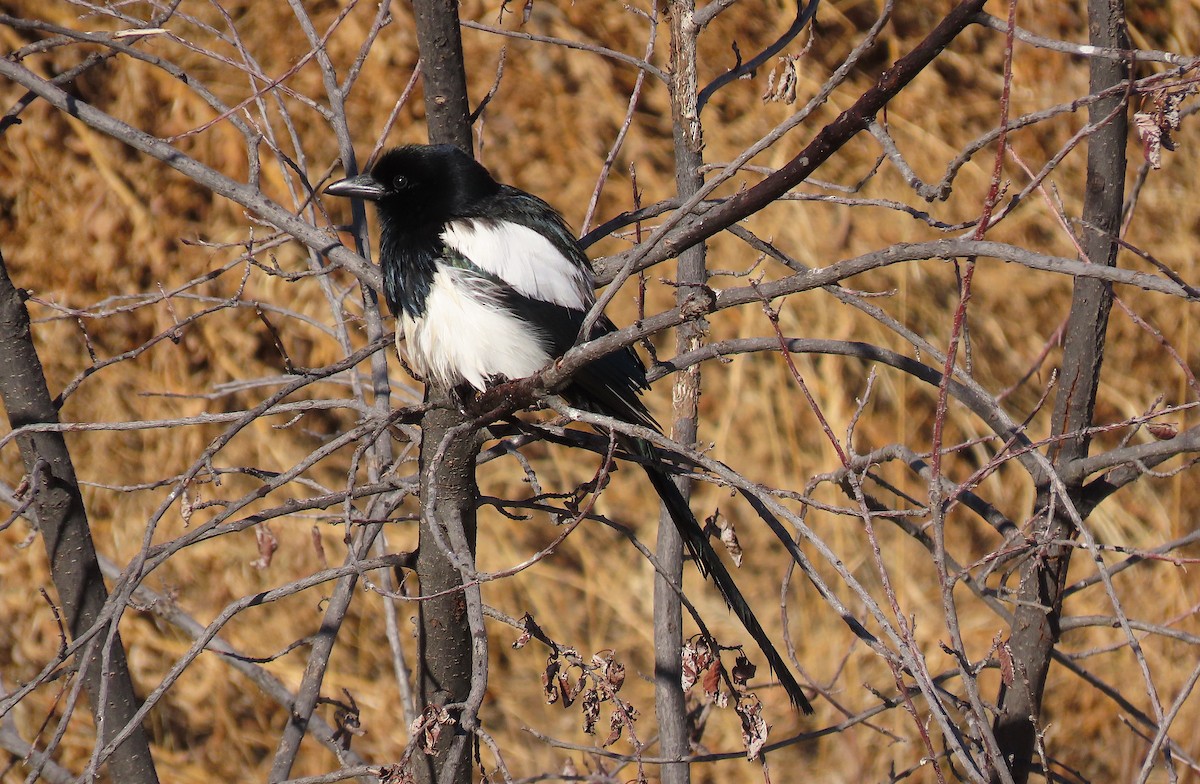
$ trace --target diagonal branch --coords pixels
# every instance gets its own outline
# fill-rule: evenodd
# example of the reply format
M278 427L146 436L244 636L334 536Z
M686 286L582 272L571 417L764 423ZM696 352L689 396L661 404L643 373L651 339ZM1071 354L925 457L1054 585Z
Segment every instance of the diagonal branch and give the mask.
M854 104L821 130L807 146L787 164L755 186L739 193L695 219L686 222L670 232L653 248L628 251L612 266L618 269L625 265L622 259L645 251L645 257L638 266L648 266L678 255L682 250L706 239L746 217L762 210L805 179L852 138L867 127L877 114L951 43L957 35L975 20L975 16L985 4L985 0L963 0L935 28L924 40L880 76L876 84L865 92Z
M376 290L382 289L382 277L378 269L342 245L325 231L302 219L270 198L257 187L233 179L189 156L168 142L136 128L81 100L15 62L0 57L0 74L39 96L51 105L91 127L177 170L198 184L238 204L342 266Z

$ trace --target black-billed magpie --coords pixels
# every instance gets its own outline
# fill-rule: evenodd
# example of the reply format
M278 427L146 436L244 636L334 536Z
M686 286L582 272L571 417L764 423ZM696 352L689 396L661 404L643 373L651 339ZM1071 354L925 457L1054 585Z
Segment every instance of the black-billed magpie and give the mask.
M573 347L595 298L591 265L563 218L546 202L519 189L499 183L467 153L451 145L410 145L386 152L367 173L330 184L324 193L373 201L377 208L381 227L380 262L388 305L400 322L409 360L426 381L449 391L467 385L482 393L496 383L530 376ZM622 437L623 445L645 460L642 464L702 574L712 577L725 600L761 648L794 704L810 713L812 709L798 683L764 631L649 441ZM630 347L596 360L578 371L561 394L573 404L627 422L660 429L638 396L648 387L644 365ZM617 329L602 316L591 330L592 339Z

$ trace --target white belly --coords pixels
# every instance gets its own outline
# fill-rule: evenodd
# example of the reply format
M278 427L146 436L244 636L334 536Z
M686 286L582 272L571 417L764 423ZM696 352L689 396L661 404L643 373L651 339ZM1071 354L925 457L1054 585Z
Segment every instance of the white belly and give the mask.
M406 353L414 369L429 382L447 390L464 382L481 391L487 388L488 382L497 378L516 379L531 375L547 365L552 358L545 349L535 329L527 322L501 307L489 293L487 282L462 270L442 267L435 274L430 291L426 299L424 316L416 320L404 313L400 320L406 345Z

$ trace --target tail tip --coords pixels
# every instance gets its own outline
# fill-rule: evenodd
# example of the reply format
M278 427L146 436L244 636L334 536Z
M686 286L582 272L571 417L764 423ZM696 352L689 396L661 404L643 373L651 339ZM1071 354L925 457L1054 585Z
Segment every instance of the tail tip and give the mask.
M799 710L805 715L811 715L815 712L811 703L805 696L798 686L794 689L785 686L792 707Z

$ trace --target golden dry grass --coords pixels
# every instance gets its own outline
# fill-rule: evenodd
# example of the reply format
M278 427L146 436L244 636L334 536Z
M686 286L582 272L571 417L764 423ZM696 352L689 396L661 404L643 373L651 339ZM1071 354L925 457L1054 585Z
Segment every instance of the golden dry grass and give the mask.
M171 289L234 260L239 252L197 245L244 240L249 226L242 209L37 102L0 140L1 249L17 284L31 290L38 346L54 392L89 367L88 343L101 360L128 351L206 305L187 298L79 321L62 313L133 293ZM607 59L539 44L509 40L501 87L485 118L481 156L499 178L545 196L579 225L598 167L622 120L633 71ZM556 553L532 569L485 587L484 600L514 616L529 611L556 638L586 653L614 648L631 673L623 694L643 712L638 736L653 737L650 568L617 533L585 525ZM65 421L126 421L236 410L262 399L256 389L204 399L218 385L281 372L271 337L252 309L222 309L128 362L101 370L79 387L61 412ZM835 469L837 460L779 356L753 356L706 369L701 436L716 456L765 484L799 491L810 476ZM286 714L216 658L202 655L159 705L149 723L164 782L264 780ZM100 551L121 565L134 556L165 488L127 489L184 471L224 426L69 435ZM888 108L890 129L919 175L935 181L958 148L998 122L1003 36L973 28ZM248 530L186 549L157 570L147 583L206 624L229 602L322 568L309 531L317 526L331 564L341 560L343 531L332 518L298 515L274 522L281 546L268 570L255 569L256 539ZM1024 375L1067 312L1071 282L985 259L976 276L970 315L975 378L994 391ZM569 758L583 771L587 755L547 747L523 728L584 744L579 711L543 704L538 646L512 651L513 629L493 625L491 680L482 718L517 776L559 770ZM370 760L395 761L407 743L376 593L360 594L339 639L323 694L354 694L366 733L353 746ZM918 221L891 211L803 202L776 205L747 223L806 264L820 266L893 243L941 236ZM1047 741L1063 762L1095 782L1133 776L1147 747L1120 720L1121 709L1058 667L1047 689ZM20 521L0 534L0 674L7 689L31 678L59 646L52 615L35 590L50 583L40 541L23 548L29 528ZM772 754L773 780L873 781L917 763L922 753L911 719L897 711L876 720L897 742L864 726ZM122 57L85 75L77 95L160 137L186 133L216 116L182 81ZM1150 178L1128 236L1190 281L1197 281L1196 135L1185 127L1181 148ZM873 703L863 684L890 693L893 678L807 586L792 585L790 600L798 659L818 683L837 678L838 698L857 709ZM1193 400L1182 374L1146 332L1114 310L1097 421L1115 422L1144 412L1160 394L1169 405ZM1100 541L1147 548L1192 531L1198 498L1194 478L1185 474L1140 482L1097 511L1090 523ZM664 88L648 83L635 124L599 203L601 220L631 206L631 164L646 204L673 194L669 104ZM888 267L848 282L860 290L894 293L875 302L938 345L945 345L957 291L953 269L942 261ZM364 156L418 57L408 7L399 3L347 107ZM883 522L877 529L899 600L934 673L952 664L937 644L947 639L935 573L925 551ZM883 368L855 436L859 452L895 442L928 449L935 392ZM355 420L349 410L314 414L285 429L283 416L256 423L224 451L221 465L283 471ZM754 162L779 166L937 21L939 5L903 4L877 52L810 122ZM536 2L528 30L642 54L645 23L605 0L552 3ZM795 110L759 102L767 69L719 94L706 114L706 160L725 162ZM1117 588L1131 615L1195 634L1200 587L1187 569L1160 563L1123 574ZM222 632L241 651L267 657L316 628L324 589L248 611ZM1087 94L1083 61L1017 46L1012 109L1018 115ZM752 562L737 577L758 606L771 606L785 562L749 511L716 487L700 486L694 508L733 518ZM309 49L285 4L226 3L246 45L268 75L282 73ZM787 334L867 341L905 352L901 339L819 291L791 298L780 315ZM702 40L703 78L731 62L730 39L751 53L787 24L787 3L747 0L718 20ZM835 0L823 5L820 37L801 67L799 93L803 102L838 64L875 12L875 3ZM839 437L865 389L868 368L858 360L800 355L795 362ZM152 689L191 642L151 614L130 610L121 627L139 689ZM524 560L559 534L544 518L516 521L481 511L480 567L502 568ZM1200 31L1194 0L1167 0L1135 10L1132 33L1138 46L1196 52ZM882 588L860 523L814 510L807 521L877 598ZM1074 249L1038 195L989 237L1067 257ZM1121 289L1122 300L1159 328L1193 368L1200 356L1189 314L1176 299ZM253 272L243 296L329 321L320 287ZM655 509L633 471L621 471L599 507L652 541ZM143 47L176 61L228 103L246 97L245 76L161 39ZM1196 647L1149 636L1143 643L1162 699L1171 702L1195 665ZM178 141L184 151L236 177L245 177L242 141L227 122ZM948 222L976 216L989 183L993 147L964 167L950 202L927 208ZM1037 0L1021 4L1021 22L1044 34L1080 40L1086 35L1080 5ZM1036 170L1082 124L1070 114L1013 136L1014 150ZM1029 515L1034 489L1019 469L1006 466L985 481L980 492L1019 523ZM341 356L336 343L318 329L281 316L287 349L297 365L320 366ZM596 460L555 449L529 450L545 486L562 489L591 475ZM333 166L337 144L316 113L287 98L314 174ZM1133 657L1125 650L1083 659L1084 666L1149 710ZM961 511L951 516L947 543L961 563L984 556L998 545L995 534ZM964 591L956 593L970 655L982 658L1003 624ZM490 89L502 40L466 30L472 96ZM851 184L869 170L878 148L861 137L817 172L819 179ZM689 574L687 592L722 640L743 639L713 590ZM84 30L106 26L70 4L14 2L9 10ZM529 491L515 462L501 459L481 469L479 482L489 496L523 496ZM777 738L838 720L824 702L813 720L791 713L773 692L764 696ZM345 68L370 24L373 7L353 12L330 42L331 57ZM762 312L748 308L712 318L712 338L771 334ZM28 739L54 707L60 685L51 682L13 711L17 726ZM1082 147L1050 179L1068 214L1078 214L1082 197ZM711 267L746 271L755 256L733 238L720 236L711 243ZM758 767L734 760L696 768L697 782L760 781ZM90 728L82 718L68 732L57 759L78 771L91 751ZM710 750L740 749L736 716L715 713L702 740ZM1007 404L1019 417L1033 408L1059 355L1053 348L1044 366ZM424 141L421 101L405 105L388 143ZM862 195L916 202L887 164ZM947 444L986 436L978 419L952 405ZM1062 648L1079 653L1122 640L1115 629L1068 634ZM220 487L194 487L199 501L236 497L256 486L250 477L227 476ZM236 293L244 267L236 266L191 292L221 299ZM303 647L265 666L294 689L305 664ZM950 477L962 480L991 455L980 445L946 462ZM1105 595L1092 588L1068 601L1071 614L1111 614ZM310 740L293 775L322 773L337 763ZM323 101L320 74L311 62L286 82L291 89ZM350 452L307 474L331 488L344 485ZM47 75L78 61L71 48L27 62ZM651 275L649 311L671 302L665 267ZM154 532L156 543L180 536L187 528L176 506ZM302 270L305 256L294 244L272 252L284 270ZM387 531L389 549L411 549L415 532L399 523ZM11 445L4 450L0 480L19 483L20 461ZM620 324L636 315L632 285L610 310ZM274 198L287 199L280 170L268 164L263 185ZM661 420L670 421L666 379L648 399ZM463 16L491 22L496 3L465 2ZM319 30L334 20L337 3L312 5ZM222 26L210 5L184 2L182 10ZM889 467L883 474L923 498L922 485ZM0 26L7 51L29 42L25 34ZM1196 726L1200 713L1192 699L1174 726ZM1028 180L1010 160L1004 172L1014 192ZM273 494L271 504L309 493L299 486ZM995 696L999 675L982 674L984 696ZM1046 433L1048 412L1033 417L1032 432ZM607 239L595 252L614 253L626 245ZM655 61L666 58L665 24ZM1091 573L1081 556L1072 577ZM778 639L778 615L763 613ZM22 92L5 84L6 105ZM396 404L416 399L406 386ZM820 500L846 504L826 489ZM3 781L22 781L18 766Z

